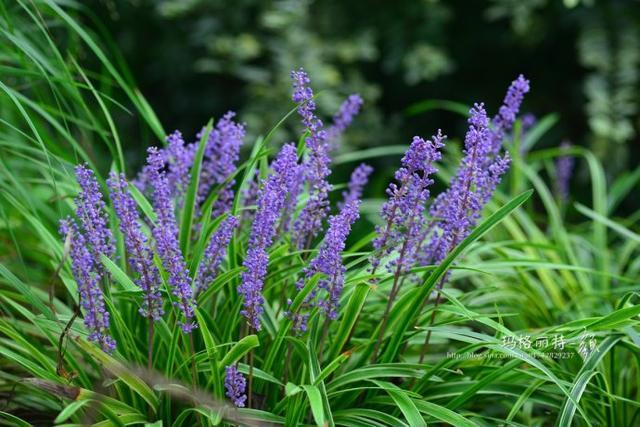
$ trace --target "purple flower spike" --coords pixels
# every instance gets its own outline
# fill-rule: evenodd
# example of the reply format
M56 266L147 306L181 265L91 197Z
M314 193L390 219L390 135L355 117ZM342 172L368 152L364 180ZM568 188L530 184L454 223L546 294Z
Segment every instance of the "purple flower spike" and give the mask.
M186 144L180 131L176 130L167 137L167 147L158 150L158 156L162 163L170 191L171 198L176 198L181 203L189 184L190 178L190 171L194 160L196 144ZM151 191L153 170L147 163L134 181L134 185L143 193L147 193Z
M457 173L453 179L448 190L439 195L431 209L431 217L440 217L431 240L426 249L426 256L424 262L441 262L449 252L466 237L476 223L482 209L489 200L501 178L508 168L510 161L508 156L494 158L491 154L492 146L492 134L488 127L489 122L486 113L482 104L477 104L470 110L469 129L465 137L464 155Z
M564 155L557 158L555 165L556 167L556 187L558 195L562 201L566 201L569 196L569 182L573 172L574 162L574 158L569 155ZM563 141L560 146L561 149L566 150L570 148L571 144L567 141Z
M338 314L339 301L344 283L344 274L346 270L342 263L342 252L345 247L346 240L353 224L359 217L358 209L361 200L355 199L347 202L338 214L329 218L329 227L317 255L311 262L306 274L308 278L319 272L325 276L317 284L319 289L324 289L328 295L326 299L321 300L318 304L331 320L336 319Z
M286 143L281 150L272 165L272 173L263 182L258 194L257 209L253 222L246 255L243 265L247 271L243 271L241 283L238 288L238 292L244 299L244 308L241 313L245 316L251 327L256 330L261 330L260 317L263 311L263 301L262 290L267 270L269 257L267 252L272 243L276 230L276 225L285 202L292 180L297 168L297 155L295 145Z
M168 281L174 295L178 300L176 304L184 316L185 321L180 323L182 330L188 334L196 326L192 321L194 314L195 302L191 285L184 259L179 246L178 237L178 231L168 178L163 170L164 162L161 154L155 146L148 149L149 154L147 161L150 182L153 188L153 207L158 219L152 230L158 253L168 274Z
M333 144L347 128L350 125L354 118L358 114L363 103L362 98L357 94L351 94L341 105L337 113L333 117L333 124L327 131L327 140L332 141Z
M522 115L521 119L522 123L522 132L523 134L528 132L537 123L537 119L535 115L532 113L527 113L523 115Z
M111 173L108 183L113 203L119 222L120 229L124 237L130 267L139 277L134 281L143 290L143 305L140 311L141 315L158 321L164 313L162 297L160 293L160 275L158 269L153 260L153 253L149 245L148 239L140 227L140 218L137 205L128 190L128 184L123 174Z
M362 196L363 188L367 184L369 175L373 172L373 168L366 164L362 163L352 172L348 186L348 190L342 193L343 199L339 206L340 208L354 200L360 200Z
M235 181L231 180L225 184L229 177L235 172L240 150L245 134L245 125L236 123L232 120L235 116L235 112L227 112L217 123L209 136L205 150L198 194L198 202L202 204L214 186L226 184L219 190L218 197L212 209L212 216L219 216L230 209L234 197L233 186Z
M396 183L391 183L387 190L389 198L382 207L381 214L387 225L377 228L378 235L373 242L375 252L370 258L373 270L377 269L382 259L393 252L398 250L398 257L390 264L389 269L395 269L400 272L407 271L413 264L420 241L419 235L425 221L424 217L425 203L429 196L429 187L433 182L431 175L438 171L433 164L441 159L440 149L444 146L443 142L446 137L440 131L430 140L425 140L416 136L402 159L402 166L395 174ZM403 246L398 247L401 241Z
M234 229L238 226L238 219L234 216L229 216L220 224L218 228L212 236L210 241L204 253L203 259L199 267L197 279L197 290L204 291L215 278L217 269L222 261L225 252L233 234Z
M492 119L491 142L491 153L495 155L499 153L506 133L510 131L514 123L524 96L530 90L529 81L525 79L521 74L517 79L513 81L508 89L502 105L499 110L498 114Z
M335 320L338 316L339 303L344 283L344 275L346 270L342 262L342 253L353 223L358 219L360 200L356 198L345 203L338 214L329 218L329 226L324 239L316 256L304 270L305 278L309 281L316 273L322 273L322 278L317 282L317 287L310 292L298 312L285 312L286 316L292 320L294 330L299 333L307 332L307 322L310 316L309 310L316 306L320 308L330 320ZM295 284L298 291L302 290L304 286L304 280L300 280ZM319 295L319 290L324 290L326 294L319 297L317 301L313 300ZM293 302L289 300L289 305Z
M244 407L247 398L246 393L246 381L244 377L237 369L237 365L233 364L225 368L226 375L225 376L225 383L226 395L236 407Z
M304 248L309 240L317 235L318 231L322 228L322 221L329 209L328 195L332 188L327 179L331 172L329 168L330 160L328 153L327 135L323 128L323 123L315 114L316 105L313 99L313 91L309 86L310 80L304 70L300 69L291 73L294 88L293 101L299 104L298 112L309 135L305 141L309 156L304 160L304 178L309 184L309 198L294 225L296 247L300 249Z
M90 250L93 255L96 269L102 274L104 271L100 256L102 254L110 258L114 256L115 250L113 238L109 225L109 221L106 212L106 206L101 193L93 171L87 168L86 165L79 165L75 167L76 178L81 188L81 190L75 199L76 208L76 215L79 220L83 232L86 237L87 242L90 246Z
M97 268L94 257L89 250L89 243L76 224L70 217L60 222L60 234L65 237L70 236L71 245L70 250L70 256L72 263L72 270L78 288L80 304L84 311L84 323L89 332L88 340L97 343L105 352L111 354L115 349L116 343L109 334L109 314L105 307L104 298L100 285L101 275Z
M288 232L291 227L291 223L298 203L299 196L303 189L305 181L305 170L304 165L298 165L292 173L291 181L289 187L289 192L286 199L283 214L281 219L280 230L283 233Z
M186 145L181 132L177 130L167 137L167 150L169 166L168 171L166 174L169 186L172 192L172 196L177 198L181 202L185 195L190 181L190 173L195 155L195 144Z

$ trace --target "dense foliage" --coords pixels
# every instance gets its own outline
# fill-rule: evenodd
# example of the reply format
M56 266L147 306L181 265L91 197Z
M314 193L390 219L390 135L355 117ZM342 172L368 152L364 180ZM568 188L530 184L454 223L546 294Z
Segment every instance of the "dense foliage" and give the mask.
M445 128L392 145L354 151L344 140L367 112L366 97L320 92L313 73L296 66L277 78L288 82L288 95L274 98L267 112L284 111L268 125L246 123L229 111L194 132L168 134L120 61L111 60L94 34L78 21L74 9L49 0L1 5L0 22L5 42L0 48L0 420L7 425L299 425L541 425L637 425L640 420L640 309L638 294L640 237L636 213L620 218L621 206L637 190L640 168L608 179L597 155L567 142L545 150L536 148L558 117L520 115L522 101L539 89L521 75L510 84L499 108L450 102L436 105L458 113L454 130ZM394 176L381 189L369 184L381 159L395 167ZM589 196L580 204L572 196L578 170ZM71 52L85 52L101 71L89 71ZM339 99L326 119L319 104L325 95ZM427 117L434 106L422 106L413 112ZM158 141L145 152L137 141ZM493 93L488 105L499 105L501 96ZM346 181L333 170L348 170ZM132 118L140 129L132 133Z
M484 98L495 109L499 100L490 100L507 79L522 72L534 80L539 91L529 97L528 108L539 116L552 112L563 114L555 138L568 138L578 145L593 148L598 158L606 160L611 172L619 172L637 162L640 74L640 11L635 0L433 0L386 2L320 0L236 1L231 8L225 1L195 0L112 0L94 8L114 34L160 117L191 131L212 112L221 114L229 108L236 109L247 122L249 134L256 135L279 119L282 112L276 107L288 92L287 71L302 65L312 74L319 87L333 89L318 100L320 107L330 114L341 102L340 94L359 92L369 106L348 137L351 145L366 146L398 143L398 136L428 133L432 127L456 125L451 116L434 114L413 121L403 110L424 100L451 99L468 103ZM136 43L148 34L154 34L154 44ZM489 76L482 85L475 84L478 76ZM372 142L370 130L377 136Z

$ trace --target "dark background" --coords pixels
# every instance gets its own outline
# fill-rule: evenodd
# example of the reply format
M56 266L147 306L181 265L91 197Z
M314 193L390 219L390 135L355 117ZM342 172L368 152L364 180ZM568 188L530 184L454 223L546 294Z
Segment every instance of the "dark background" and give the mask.
M637 166L639 155L637 130L640 80L640 2L633 0L504 0L484 1L451 0L349 1L327 0L306 1L214 0L102 0L90 8L112 37L132 75L168 130L179 129L191 136L211 117L218 117L231 108L248 124L249 138L265 133L291 107L289 71L302 65L310 74L315 90L323 91L319 99L320 109L328 119L348 93L360 92L365 99L365 109L346 137L345 150L387 144L406 144L414 134L429 137L438 127L451 136L463 136L465 121L456 113L434 110L415 116L406 115L406 108L425 99L447 99L469 104L483 100L491 115L495 113L509 84L520 72L531 80L531 91L527 96L522 110L540 117L558 112L560 120L536 147L555 146L564 140L593 149L605 164L609 179ZM293 135L282 132L278 137L283 141ZM136 152L140 151L133 141L128 147ZM292 119L290 129L300 129Z

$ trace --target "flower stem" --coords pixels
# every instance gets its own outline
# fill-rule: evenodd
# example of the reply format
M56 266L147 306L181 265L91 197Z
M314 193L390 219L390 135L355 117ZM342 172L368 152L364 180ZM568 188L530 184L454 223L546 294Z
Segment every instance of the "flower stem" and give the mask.
M153 368L153 356L154 334L154 320L150 315L148 318L149 323L148 332L148 362L147 367L150 372Z
M289 368L292 356L292 346L291 342L288 342L287 347L287 351L284 368L284 381L285 387L287 383L289 378ZM283 392L287 392L284 389Z
M249 352L248 357L249 366L248 383L248 404L247 408L252 408L253 386L253 366L254 362L253 355L253 350L252 348Z
M432 329L428 329L425 341L422 347L418 363L421 364L423 363L427 348L429 344L432 333ZM434 324L436 312L441 300L441 292L438 290L436 299L430 320L429 324L429 328Z
M382 343L388 321L390 311L396 296L399 290L399 279L402 268L402 264L407 245L407 240L405 240L402 247L398 258L397 265L394 275L393 285L390 293L388 299L383 316L379 334L378 335L375 347L371 357L371 363L375 363L377 358L378 352Z
M322 335L319 343L318 350L318 358L321 364L322 361L324 344L328 336L329 328L329 323L330 319L327 315L323 324L322 331Z

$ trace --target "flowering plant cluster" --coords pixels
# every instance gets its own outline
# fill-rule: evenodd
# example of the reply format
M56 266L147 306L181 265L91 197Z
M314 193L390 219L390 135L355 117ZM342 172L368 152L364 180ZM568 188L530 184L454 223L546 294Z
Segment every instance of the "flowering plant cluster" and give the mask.
M268 384L254 384L274 363L284 345L287 361L279 371L284 382L296 375L291 365L297 347L307 336L318 350L320 367L351 343L363 343L358 327L364 299L350 324L345 318L345 306L352 310L353 288L345 294L347 270L362 271L366 287L379 287L386 301L374 340L357 345L365 347L362 353L376 362L387 338L395 307L405 289L419 286L423 278L414 270L441 263L473 230L511 161L504 145L530 84L521 75L513 82L497 115L490 121L482 103L470 109L462 159L448 189L432 200L431 193L447 138L439 129L431 139L415 136L401 160L380 210L381 221L371 242L371 251L360 257L346 248L350 232L360 215L362 197L374 168L364 163L356 167L333 208L330 196L336 184L330 182L332 154L364 103L358 95L349 96L327 127L319 117L309 76L301 69L292 72L293 100L304 131L299 146L289 142L281 146L270 164L263 160L270 151L266 139L253 148L254 157L239 164L246 126L235 121L233 112L226 113L213 127L207 126L188 144L179 130L168 136L164 148L150 147L145 167L129 182L124 173L111 172L102 193L99 179L86 164L75 168L80 191L75 199L76 215L61 221L60 232L69 243L69 255L88 338L108 354L118 355L119 344L109 331L112 314L105 303L123 272L136 287L131 301L146 323L148 368L154 369L156 335L176 325L193 350L217 328L219 335L241 342L258 337L262 347L271 347L259 357L263 370L258 372L252 347L223 365L225 394L236 407L256 407L270 389ZM208 310L227 310L229 321L222 325L208 325ZM347 327L348 339L332 343L332 331ZM439 292L449 278L448 272L439 279L435 290ZM430 334L422 347L421 363ZM280 261L276 268L271 262L276 256ZM239 363L245 354L247 363Z

